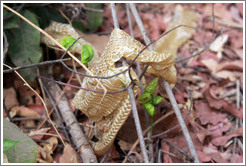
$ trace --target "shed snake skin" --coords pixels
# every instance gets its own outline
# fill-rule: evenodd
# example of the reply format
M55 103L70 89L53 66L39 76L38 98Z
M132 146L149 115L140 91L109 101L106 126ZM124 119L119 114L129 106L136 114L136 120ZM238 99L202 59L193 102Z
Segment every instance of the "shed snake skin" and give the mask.
M74 97L73 104L74 107L81 110L88 118L95 122L97 131L95 136L100 140L92 145L96 155L100 156L105 154L112 144L118 132L131 112L131 106L128 93L127 91L114 94L106 94L102 101L103 94L80 90L79 90ZM162 77L171 84L175 84L176 80L176 70L174 66L174 61L176 57L176 53L178 48L192 36L193 31L188 28L179 28L168 35L163 37L154 45L155 51L150 51L146 49L135 61L150 65L148 72ZM88 64L88 69L96 76L110 76L126 69L128 66L116 67L115 63L123 57L127 59L133 60L137 55L145 46L123 31L119 29L114 29L111 34L109 41L106 46L104 51L100 57L93 46L95 54L92 60ZM68 24L53 22L44 30L48 33L55 39L60 42L64 36L71 36L75 38L79 37L74 28ZM182 9L182 7L177 5L172 23L168 26L167 30L171 29L176 26L183 24L195 27L196 15L190 11ZM99 79L108 91L114 91L122 89L122 85L128 86L131 82L127 71L126 72L115 77L108 79ZM103 90L96 80L92 78L84 77L81 87L101 91ZM71 51L80 54L81 50L81 45L88 43L88 42L82 39L73 47ZM55 46L52 42L44 36L42 36L41 41L48 46ZM131 68L131 73L134 80L138 83L138 78L135 72ZM139 88L135 86L133 90L136 96Z

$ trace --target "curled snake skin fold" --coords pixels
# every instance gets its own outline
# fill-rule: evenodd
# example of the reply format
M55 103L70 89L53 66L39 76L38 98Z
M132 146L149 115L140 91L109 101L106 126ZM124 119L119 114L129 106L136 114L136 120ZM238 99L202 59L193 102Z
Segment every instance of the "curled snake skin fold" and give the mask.
M96 136L99 141L95 143L91 143L96 154L100 156L105 154L112 144L118 132L128 117L131 111L131 105L129 99L128 91L114 94L106 94L102 101L103 94L80 90L76 94L73 100L73 106L78 109L79 109L90 119L96 123ZM126 69L128 66L116 67L115 63L123 57L132 60L133 60L145 46L123 31L119 29L114 29L111 34L109 41L106 46L104 51L100 57L96 54L88 64L89 69L95 76L110 76ZM181 37L175 36L177 33L167 39L160 39L155 45L155 49L158 51L151 51L147 50L143 51L136 61L150 65L148 72L162 77L171 84L175 84L176 80L176 70L174 66L174 63L176 56L177 49L186 41L191 37L191 31L186 28L177 32L182 33ZM45 31L52 35L59 43L64 36L71 36L75 38L79 37L74 28L67 24L52 22L50 26L44 29ZM108 91L114 91L122 89L124 86L128 86L131 82L128 72L126 72L115 77L108 79L101 79L100 81ZM174 22L167 28L170 29L181 24L186 24L191 26L195 26L195 18L194 14L188 12L179 7L177 7L174 14ZM92 78L84 77L81 87L94 90L103 90L96 80ZM84 40L80 40L79 43L72 48L72 52L80 54L81 50L81 45L88 43ZM50 47L55 45L44 36L42 36L41 41ZM135 72L131 69L131 73L134 80L138 85L139 81ZM188 19L183 17L184 11L187 16L191 17L191 21L187 21ZM135 86L133 90L136 96L139 88Z

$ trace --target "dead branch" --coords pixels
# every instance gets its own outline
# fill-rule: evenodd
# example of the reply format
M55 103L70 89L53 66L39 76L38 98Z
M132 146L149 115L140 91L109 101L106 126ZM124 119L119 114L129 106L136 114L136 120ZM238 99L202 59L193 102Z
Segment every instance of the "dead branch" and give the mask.
M97 159L86 137L82 131L75 116L74 115L69 106L69 104L66 97L64 96L63 96L58 104L58 107L60 111L64 121L72 138L72 140L78 150L79 150L81 158L82 158L83 162L88 163L93 163L97 162ZM43 82L54 98L56 102L58 100L62 92L62 91L58 85L53 82L47 81L48 80L43 80ZM48 72L44 72L43 70L43 74Z

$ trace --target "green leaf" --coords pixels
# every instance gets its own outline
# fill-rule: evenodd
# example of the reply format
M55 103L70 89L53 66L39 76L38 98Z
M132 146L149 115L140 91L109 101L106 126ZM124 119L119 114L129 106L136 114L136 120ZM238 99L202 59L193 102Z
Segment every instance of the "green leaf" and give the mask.
M150 103L147 103L143 104L144 109L147 111L150 116L153 116L155 112L155 110L154 106Z
M144 90L146 92L150 92L148 93L154 94L157 88L158 82L158 78L153 78L155 79L152 79L150 83L146 86Z
M3 152L6 152L12 148L21 141L14 141L4 138L3 139Z
M13 141L17 141L20 142L6 152L5 153L10 163L32 163L36 162L37 150L37 144L26 134L20 131L20 129L14 124L10 122L4 118L3 121L3 138L5 138Z
M3 28L4 29L11 29L20 28L19 24L18 26L18 21L16 17L13 17L8 20L4 21Z
M157 105L164 100L164 98L160 96L156 96L152 98L152 103L153 105Z
M138 98L138 102L142 104L147 103L150 101L151 101L152 97L152 96L149 92L145 92Z
M3 29L10 29L19 28L18 21L17 17L15 16L12 17L8 19L3 21ZM3 16L5 17L9 15L10 14L12 13L10 12L5 9L3 11Z
M76 39L70 36L67 36L63 37L63 38L60 43L60 44L66 48L67 49L72 45L75 40L76 42ZM77 41L74 45L79 42ZM73 45L72 47L69 49L72 49Z
M88 45L90 44L84 44L86 45L82 45L81 54L81 61L85 66L90 60L91 62L91 58L92 59L94 55L94 51L92 47L93 46Z
M97 30L100 25L102 24L103 20L102 14L97 12L89 11L88 10L84 13L86 14L87 26L89 29L89 30L93 31ZM87 7L95 9L101 9L101 5L103 4L97 3L90 3L86 4Z
M9 48L8 53L11 60L14 64L16 66L20 66L34 63L38 63L40 60L42 55L42 51L40 47L40 32L19 18L18 19L18 25L22 28L14 29L13 29L7 33L6 34L8 38L9 44ZM21 14L36 25L39 26L38 21L34 13L31 12L27 10L24 10ZM34 73L36 70L36 68L28 68L30 69L25 69L21 70L22 73L25 78L31 81L35 79L35 76L34 76L29 73Z

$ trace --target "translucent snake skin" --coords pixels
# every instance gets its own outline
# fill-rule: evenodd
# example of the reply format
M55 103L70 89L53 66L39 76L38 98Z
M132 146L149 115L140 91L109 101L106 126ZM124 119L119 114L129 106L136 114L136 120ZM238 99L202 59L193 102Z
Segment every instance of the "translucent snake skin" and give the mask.
M128 91L114 94L106 94L102 101L103 94L80 90L79 90L74 97L73 104L75 108L79 109L90 119L96 123L96 137L100 140L92 145L95 152L98 156L105 154L112 144L118 132L128 117L131 111L131 105L129 99ZM133 60L137 55L145 46L123 31L119 29L114 29L111 34L110 38L103 53L100 57L96 54L88 65L89 70L96 76L110 76L126 69L128 66L116 67L115 63L123 57ZM175 40L170 39L168 40L162 39L157 43L155 45L156 50L160 50L158 52L146 50L138 57L136 61L150 65L148 72L164 77L170 84L175 84L176 80L176 70L174 66L174 61L176 57L176 51L181 45L191 37L191 33L190 30L180 30L179 33L185 34L181 38L174 36ZM64 36L71 36L75 38L79 37L75 30L68 24L52 22L50 26L44 30L53 36L59 43ZM114 91L122 89L124 86L128 86L131 82L127 71L125 73L109 79L99 79L108 91ZM176 9L176 16L178 11L179 12L177 17L169 27L169 29L178 25L183 24L194 26L196 25L194 21L195 17L193 13L189 13L192 21L186 21L187 19L181 15L183 11L182 7L178 9ZM85 77L81 86L88 89L98 90L102 91L103 90L95 79ZM71 52L81 53L81 45L87 43L85 40L80 40L79 44L73 47ZM42 42L49 46L54 44L44 36L41 37ZM138 78L135 72L131 70L132 77L138 85ZM168 44L176 44L175 48L170 48L166 45L164 51L160 45L165 45ZM133 90L136 96L139 88L135 86Z

